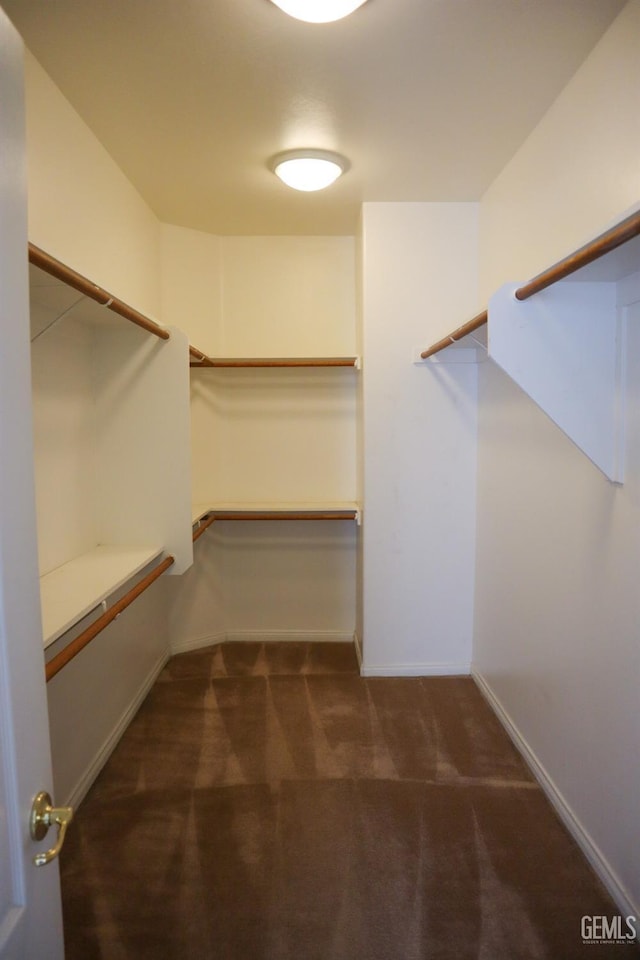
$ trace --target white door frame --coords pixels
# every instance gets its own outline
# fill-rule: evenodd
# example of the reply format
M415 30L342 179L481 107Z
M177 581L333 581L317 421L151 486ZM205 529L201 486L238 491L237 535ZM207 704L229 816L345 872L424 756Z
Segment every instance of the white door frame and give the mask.
M34 855L52 845L54 832L37 845L30 838L29 821L32 799L42 789L52 793L52 782L39 593L31 415L27 234L26 160L23 79L23 47L21 39L0 8L0 260L0 957L4 960L63 960L63 945L58 866L56 861L40 869L33 864Z

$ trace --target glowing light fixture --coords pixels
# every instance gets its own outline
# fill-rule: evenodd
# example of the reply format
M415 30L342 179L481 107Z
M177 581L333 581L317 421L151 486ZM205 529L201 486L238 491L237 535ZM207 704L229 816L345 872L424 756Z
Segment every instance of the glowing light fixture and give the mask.
M271 0L283 11L294 18L314 23L321 23L334 21L345 17L350 14L363 4L366 0Z
M294 189L307 192L317 191L325 188L332 184L343 173L349 168L349 163L346 158L330 151L307 149L285 151L277 155L270 160L270 167L283 182Z

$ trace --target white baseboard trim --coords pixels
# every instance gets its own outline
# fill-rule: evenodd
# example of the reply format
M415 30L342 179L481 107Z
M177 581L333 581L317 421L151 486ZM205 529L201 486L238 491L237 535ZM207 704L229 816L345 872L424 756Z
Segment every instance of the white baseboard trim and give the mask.
M456 663L429 662L425 663L399 663L375 665L362 664L361 673L364 677L408 677L463 676L468 676L471 670L470 663Z
M121 716L84 773L71 791L64 804L77 808L93 784L149 692L171 655L166 651L158 659L144 680L133 700Z
M557 787L543 765L500 702L487 681L479 672L472 670L472 676L478 687L530 768L533 774L561 820L579 846L594 870L624 916L640 916L640 905L634 904L606 858L576 816L561 792Z
M218 633L172 643L170 648L170 652L172 656L180 653L191 652L198 649L216 645L225 641L227 637L225 632Z
M243 642L247 641L258 642L286 641L293 642L338 642L353 643L353 633L347 633L339 631L284 630L250 631L232 631L226 632L226 640L232 642Z
M232 630L185 641L179 641L171 645L171 654L183 653L225 642L273 642L277 641L298 642L337 642L354 643L354 635L336 631L301 631L297 630L237 631Z

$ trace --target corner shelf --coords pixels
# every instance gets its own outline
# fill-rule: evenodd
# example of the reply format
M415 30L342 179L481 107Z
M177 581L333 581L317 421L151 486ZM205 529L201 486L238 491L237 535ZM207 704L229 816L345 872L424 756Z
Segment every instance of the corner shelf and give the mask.
M360 363L359 358L354 356L348 357L288 357L216 358L209 357L191 346L190 351L190 366L197 368L296 368L344 367L359 369Z
M194 524L212 516L216 520L360 520L360 505L352 501L319 503L310 501L292 502L269 502L265 501L237 502L222 502L218 501L205 504L197 504L193 506L192 515Z
M156 547L118 547L101 545L73 559L42 577L40 583L44 648L48 647L106 599L162 554L164 549Z

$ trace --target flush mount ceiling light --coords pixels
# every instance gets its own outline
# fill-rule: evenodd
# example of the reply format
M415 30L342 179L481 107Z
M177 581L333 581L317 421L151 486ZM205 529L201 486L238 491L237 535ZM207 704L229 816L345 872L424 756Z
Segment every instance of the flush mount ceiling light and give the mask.
M366 0L272 0L279 8L289 15L297 19L315 23L331 22L345 17L350 14L363 4Z
M333 152L321 150L300 149L287 151L279 154L272 158L269 165L273 172L286 184L294 189L307 192L317 191L325 188L331 184L343 173L348 169L349 163L347 159Z

